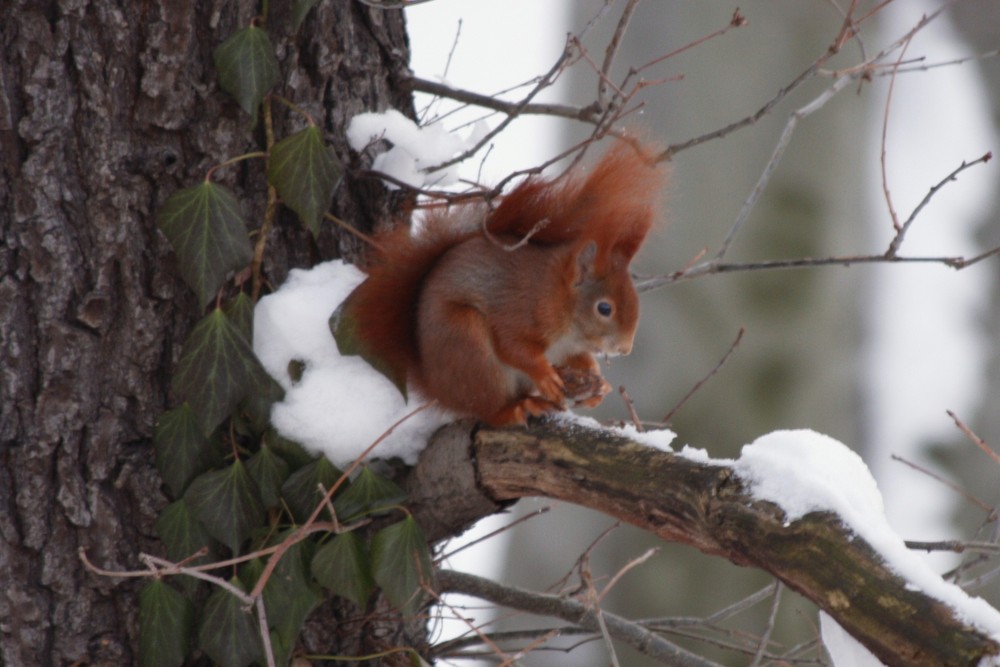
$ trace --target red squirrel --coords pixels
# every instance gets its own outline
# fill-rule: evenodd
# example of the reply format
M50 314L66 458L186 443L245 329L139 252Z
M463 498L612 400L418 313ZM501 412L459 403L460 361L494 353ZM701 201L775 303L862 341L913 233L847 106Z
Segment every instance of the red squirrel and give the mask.
M419 234L402 227L377 238L377 252L364 282L349 296L343 311L351 317L368 356L409 380L419 391L442 406L497 426L526 423L526 417L563 409L567 398L592 407L610 390L593 355L611 356L630 353L639 315L638 297L628 267L651 227L664 183L664 168L654 162L651 151L622 142L612 148L588 174L579 170L557 180L530 178L503 197L492 212L483 204L467 204L429 212Z

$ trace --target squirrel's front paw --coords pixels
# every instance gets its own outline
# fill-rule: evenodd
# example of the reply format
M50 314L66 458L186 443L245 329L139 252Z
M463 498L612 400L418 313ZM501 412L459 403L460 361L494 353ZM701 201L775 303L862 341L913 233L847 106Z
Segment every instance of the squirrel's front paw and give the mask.
M562 409L565 396L565 385L563 379L554 367L550 366L542 377L535 380L536 386L540 395L544 398Z

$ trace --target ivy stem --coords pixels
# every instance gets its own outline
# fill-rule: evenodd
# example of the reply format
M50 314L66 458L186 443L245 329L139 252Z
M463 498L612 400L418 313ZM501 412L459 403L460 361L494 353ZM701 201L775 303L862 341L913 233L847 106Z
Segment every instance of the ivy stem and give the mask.
M290 100L279 95L271 93L271 97L279 102L283 104L296 113L302 116L307 122L310 127L315 127L316 123L313 117L307 111Z
M237 156L215 165L206 172L205 181L209 183L212 179L215 171L222 168L230 166L239 162L251 159L263 158L267 159L268 155L265 151L256 151Z
M251 267L252 283L252 303L256 304L259 298L263 283L262 266L268 236L277 214L278 202L277 190L268 181L267 190L267 200L263 222L255 245ZM262 113L267 151L265 160L269 163L269 154L274 144L274 135L272 109L269 96L262 105Z

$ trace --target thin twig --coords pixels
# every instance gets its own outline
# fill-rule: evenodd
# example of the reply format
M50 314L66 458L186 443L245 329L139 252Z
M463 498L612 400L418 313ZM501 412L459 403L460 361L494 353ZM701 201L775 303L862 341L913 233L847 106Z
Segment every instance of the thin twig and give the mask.
M773 587L773 600L765 630L759 641L758 648L749 667L758 667L766 654L766 649L775 626L777 613L780 603L780 599L783 586L781 580L776 580Z
M946 480L940 476L927 469L896 454L892 454L891 459L902 463L915 470L924 474L951 489L971 503L982 509L986 512L993 512L993 507L983 502L960 487Z
M727 25L709 34L696 39L689 43L681 47L660 56L644 64L634 68L630 72L630 76L637 75L643 71L669 59L673 58L687 51L724 35L732 29L748 26L749 22L741 12L739 8L736 8L731 16Z
M928 192L911 213L892 240L885 254L890 257L895 255L898 251L910 226L924 207L928 204L935 194L949 182L956 181L959 174L965 170L975 165L989 162L992 158L992 152L988 152L982 156L970 162L963 161L959 167L955 169L939 182L930 188Z
M619 392L622 397L634 427L639 432L645 431L640 418L635 408L634 403L625 386L623 385L619 387Z
M628 0L610 41L606 49L604 62L599 73L599 80L597 96L597 103L602 108L606 106L607 91L610 81L611 70L616 56L619 50L625 33L640 0Z
M685 395L665 416L661 422L667 424L686 402L710 379L722 368L739 345L745 332L745 328L741 326L736 337L724 355L711 371L694 385Z
M883 117L881 137L880 164L880 171L884 196L893 226L897 233L897 237L903 231L892 200L891 192L888 184L887 161L887 138L890 112L894 88L897 77L898 68L910 43L910 39L907 39L892 70Z
M169 561L147 554L140 554L139 559L150 567L154 574L158 576L165 574L185 574L221 587L232 594L245 604L249 606L253 604L253 600L248 594L237 587L224 578L206 574L193 568L179 567Z
M979 436L975 433L951 410L946 410L947 414L953 419L956 425L966 437L982 451L990 457L994 462L1000 465L1000 455L996 452Z
M683 271L678 271L668 274L639 278L635 283L636 289L640 292L656 289L668 284L699 278L706 275L756 271L813 268L829 266L841 266L848 267L855 264L906 263L942 264L956 270L960 270L994 256L1000 255L1000 247L996 247L971 258L966 258L959 256L899 256L887 257L883 254L873 255L860 255L834 256L817 258L811 257L738 263L721 263L707 262Z
M276 667L276 663L272 645L263 595L256 599L255 606L257 611L259 630L267 663L267 667Z
M597 110L593 105L588 107L575 107L562 104L511 102L493 96L453 87L443 83L413 76L406 80L412 90L447 98L503 113L509 116L522 115L543 115L585 121L589 121L596 117Z
M443 562L464 550L472 547L490 539L498 535L511 530L520 524L537 517L550 511L552 506L548 505L531 512L510 523L487 534L437 558L435 562Z
M851 77L844 77L839 79L831 86L808 104L798 109L791 114L773 151L771 156L753 189L744 202L730 230L721 245L713 260L717 262L721 261L735 238L745 224L763 192L769 183L784 153L799 122L820 109L852 81Z
M606 647L612 667L620 667L613 641L604 618L590 568L589 557L583 559L580 569L580 574L584 589L582 597L585 605L589 608L595 617L599 633Z
M448 610L452 615L454 619L463 622L479 639L484 644L489 646L494 656L499 657L506 663L510 660L510 656L495 643L491 639L488 635L484 633L468 618L461 614L451 605L444 600L442 596L428 586L423 589L434 599L436 604Z
M960 554L968 551L992 553L1000 553L1000 544L989 542L981 542L954 540L936 541L915 541L907 540L904 545L910 549L930 552L943 551L958 553Z
M597 597L597 601L600 603L628 571L644 563L650 558L655 555L661 550L657 547L649 549L640 556L631 560L618 571L604 587Z

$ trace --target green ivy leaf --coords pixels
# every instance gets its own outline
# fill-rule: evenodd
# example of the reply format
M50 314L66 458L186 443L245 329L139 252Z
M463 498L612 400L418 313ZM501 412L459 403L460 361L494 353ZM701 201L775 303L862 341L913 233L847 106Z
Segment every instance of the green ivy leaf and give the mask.
M310 581L308 565L313 543L306 541L301 541L289 548L281 558L264 587L263 595L269 623L281 639L284 646L293 646L308 616L322 601L323 597L317 589ZM276 544L284 540L292 531L286 531L275 538L272 542Z
M189 482L199 474L221 463L221 456L216 440L205 437L189 404L185 402L179 407L162 414L158 420L154 432L154 445L157 468L173 497L180 498Z
M253 253L240 205L234 194L225 187L206 180L200 184L174 192L157 213L157 223L171 243L178 257L181 276L195 292L201 305L208 304L221 286L229 272L242 268L250 262Z
M371 557L374 579L382 588L389 601L408 615L415 615L422 605L424 596L420 587L422 583L431 583L433 572L427 541L421 529L413 518L410 516L381 530L372 538Z
M182 499L170 504L162 511L155 525L155 530L166 547L168 560L178 562L187 559L202 548L208 548L208 554L190 562L197 564L209 561L217 550L217 545L203 525L196 519L187 503Z
M350 600L360 607L365 606L375 585L371 570L370 560L363 541L354 532L340 533L318 549L312 560L311 567L312 574L320 584L334 593Z
M359 333L356 319L353 315L351 309L351 295L337 308L328 320L328 326L334 338L341 356L359 356L393 383L403 396L404 400L408 400L406 368L402 367L395 367L372 353L363 336Z
M263 523L264 508L260 499L260 492L241 461L237 460L226 469L202 474L191 483L184 497L194 515L214 538L225 544L235 553L239 553L239 547L255 528Z
M317 126L310 126L276 143L271 149L268 170L268 180L276 189L285 205L295 211L314 236L319 235L321 218L330 205L334 190L342 177L343 170L332 149L324 144L321 132Z
M259 451L250 458L247 463L247 471L256 484L260 492L260 498L265 509L279 506L281 501L281 486L289 475L289 467L287 462L265 445L262 445Z
M261 368L254 387L240 404L239 409L246 417L248 427L254 430L255 434L263 433L269 428L271 411L274 404L284 399L284 389ZM256 365L259 367L259 361Z
M298 443L280 436L275 430L271 429L264 433L263 440L264 445L270 448L287 462L293 472L317 460L316 456L309 453Z
M139 597L140 640L139 644L140 664L144 667L176 667L182 664L191 641L194 618L194 608L190 601L161 579L154 579L143 588Z
M301 25L309 11L318 3L318 0L297 0L293 9L293 15L292 19L293 31L297 31Z
M178 395L192 405L204 433L210 433L236 408L245 397L267 385L269 379L246 340L220 309L216 308L198 323L185 342L172 384Z
M256 123L258 108L264 97L280 79L279 65L272 45L266 31L255 26L250 26L234 33L214 51L213 57L221 88L234 97L242 109L252 116L252 123Z
M259 627L255 612L240 599L225 589L219 587L214 590L205 603L203 615L199 628L198 645L214 662L224 667L245 667L260 657L263 653L259 638ZM245 590L238 577L233 577L229 582L241 590Z
M224 305L223 310L225 315L251 346L253 341L253 317L254 307L248 295L244 292L240 292L236 297Z
M243 563L238 570L238 575L241 581L251 590L255 587L257 582L265 567L264 561L260 558L253 558Z
M304 523L312 513L323 496L319 489L320 485L325 489L330 489L343 474L324 457L321 457L298 470L289 477L282 486L281 493L296 522Z
M334 505L339 520L347 522L365 512L376 512L381 509L398 504L407 497L406 493L393 482L373 473L368 466L364 466L357 477L344 492L339 496Z

